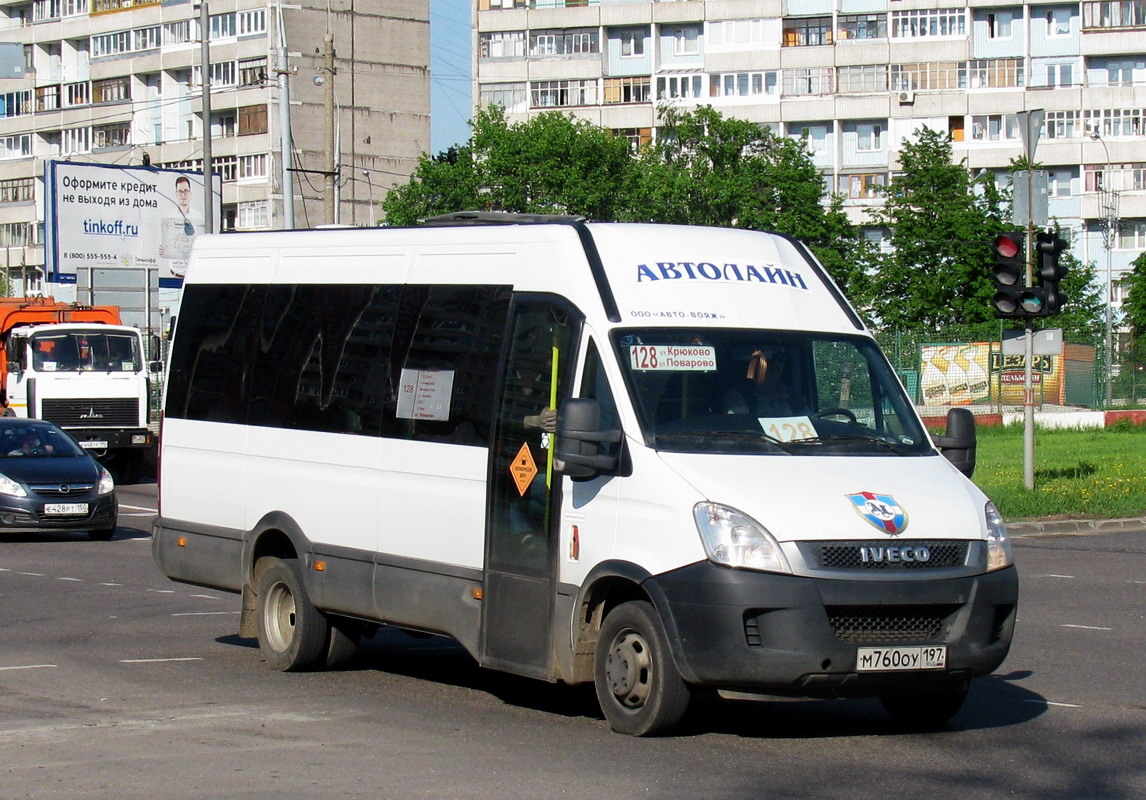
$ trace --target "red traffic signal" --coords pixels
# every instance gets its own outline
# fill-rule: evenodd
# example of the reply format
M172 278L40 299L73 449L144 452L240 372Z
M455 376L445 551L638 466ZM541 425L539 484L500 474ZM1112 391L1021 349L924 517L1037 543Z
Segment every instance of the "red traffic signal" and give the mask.
M996 290L991 302L998 318L1024 318L1032 313L1029 308L1024 308L1025 280L1025 266L1023 258L1025 235L1021 232L1006 232L997 236L992 243L992 249L994 260L992 271Z

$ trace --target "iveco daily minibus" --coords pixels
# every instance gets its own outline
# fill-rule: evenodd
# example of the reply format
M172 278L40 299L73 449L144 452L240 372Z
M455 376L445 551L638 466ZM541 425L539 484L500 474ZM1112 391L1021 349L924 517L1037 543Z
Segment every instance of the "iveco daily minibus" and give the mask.
M415 228L294 231L197 237L174 332L165 397L155 559L169 578L241 594L240 634L255 637L275 670L316 669L343 663L380 624L455 638L482 666L551 681L592 682L610 727L636 736L668 730L680 720L694 691L809 697L878 697L894 718L934 725L958 712L972 678L994 671L1009 650L1016 610L1017 578L1003 522L992 503L967 478L975 451L971 414L953 415L946 437L931 439L889 363L858 316L806 247L783 235L735 230L463 214Z

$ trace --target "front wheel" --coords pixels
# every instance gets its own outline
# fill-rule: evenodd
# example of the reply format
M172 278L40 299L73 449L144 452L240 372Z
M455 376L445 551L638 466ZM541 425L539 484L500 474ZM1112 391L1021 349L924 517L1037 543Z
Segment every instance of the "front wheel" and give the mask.
M966 686L952 691L938 691L907 695L892 695L882 696L880 700L886 712L897 722L907 726L924 728L939 726L951 719L961 708L967 696Z
M269 557L257 564L257 601L258 635L260 647L269 665L278 671L299 671L323 665L327 655L330 632L329 622L314 606L308 598L296 561Z
M602 625L595 657L595 686L598 699L606 720L614 731L637 736L652 735L666 731L678 723L686 712L690 697L690 690L681 677L673 661L662 623L652 605L643 601L629 601L618 606L608 613Z

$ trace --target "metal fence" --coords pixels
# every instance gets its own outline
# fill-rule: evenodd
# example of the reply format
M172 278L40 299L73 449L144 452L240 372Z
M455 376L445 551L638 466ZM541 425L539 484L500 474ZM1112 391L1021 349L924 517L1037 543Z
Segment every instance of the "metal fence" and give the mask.
M1006 412L1024 404L1025 360L1019 340L1019 352L1013 354L1004 346L1002 325L995 333L984 332L984 326L970 327L951 326L927 332L892 330L876 330L875 335L917 405L940 414L950 406L971 406L977 413ZM1032 369L1034 402L1042 411L1102 410L1146 406L1146 353L1139 352L1138 357L1116 337L1108 374L1104 336L1100 334L1092 338L1067 337L1059 354L1035 356Z

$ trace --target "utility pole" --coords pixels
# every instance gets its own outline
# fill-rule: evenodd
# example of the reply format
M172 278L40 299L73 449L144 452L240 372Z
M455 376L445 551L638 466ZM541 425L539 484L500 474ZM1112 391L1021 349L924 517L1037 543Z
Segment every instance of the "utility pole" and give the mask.
M324 40L324 64L323 69L326 79L324 86L325 90L325 123L326 157L324 191L324 217L327 224L337 223L336 191L337 181L337 171L335 103L334 92L335 74L334 55L334 39L328 15L328 25Z
M286 36L282 7L280 2L277 7L278 42L276 62L276 68L279 90L280 164L280 184L282 196L284 224L285 229L294 229L294 203L293 174L291 167L293 160L293 151L291 137L291 125L289 72Z
M201 104L201 115L204 188L204 207L203 214L205 231L210 234L215 232L213 216L213 170L212 159L210 51L209 50L210 26L209 3L205 0L200 3L201 69L202 99Z

